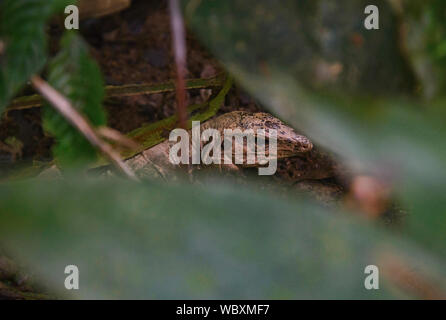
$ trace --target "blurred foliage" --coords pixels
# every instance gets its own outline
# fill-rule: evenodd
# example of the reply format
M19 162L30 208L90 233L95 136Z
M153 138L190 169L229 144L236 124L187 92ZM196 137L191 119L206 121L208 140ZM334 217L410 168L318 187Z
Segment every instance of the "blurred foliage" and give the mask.
M208 184L191 188L187 185L170 186L154 183L135 183L119 181L35 181L0 186L0 241L33 267L33 271L45 279L45 283L62 294L68 294L63 286L65 265L76 264L80 271L80 288L72 297L93 298L171 298L261 299L282 298L381 298L428 297L429 292L445 292L445 264L421 251L415 246L343 215L304 201L290 202L270 194L258 193L230 184ZM386 275L395 261L410 267L421 287L435 287L424 292L403 291L398 280L399 275ZM380 290L364 290L364 267L370 264L380 265Z
M0 113L10 100L32 75L40 72L47 63L47 48L46 25L50 18L56 13L62 13L66 5L76 3L76 1L64 0L45 1L37 0L22 0L12 1L6 0L1 3L0 11L1 17L0 40L4 42L5 52L1 60L0 87ZM102 105L104 94L103 84L100 70L94 61L89 57L87 46L76 32L67 32L62 38L60 46L61 50L50 62L48 68L48 80L51 85L62 93L72 102L73 106L88 118L93 125L97 126L106 124L106 117ZM57 142L52 152L61 165L76 165L94 161L96 157L96 151L82 135L57 112L47 105L44 112L43 120L45 129L56 138Z
M29 264L52 289L63 294L64 266L77 264L81 271L81 287L76 297L91 298L436 298L445 296L446 220L446 138L444 98L444 4L439 1L375 1L380 9L381 30L368 31L363 27L365 0L346 1L313 0L309 1L239 0L212 1L190 0L183 2L185 15L192 30L249 92L269 110L335 153L357 173L373 175L392 185L396 197L409 213L400 229L382 230L379 226L344 215L341 208L331 210L298 198L294 200L243 189L239 186L213 181L193 188L185 184L173 186L150 183L139 184L122 181L33 181L0 184L0 242L17 257ZM52 11L48 1L3 0L1 39L6 41L6 53L1 60L0 97L3 104L19 89L30 75L41 70L45 63L44 24ZM76 34L67 34L62 43L62 50L50 65L50 83L72 99L74 104L97 125L106 122L100 106L103 93L97 68L87 57L85 45ZM60 154L81 159L90 153L83 140L60 118L47 110L45 117L46 128L58 137ZM364 266L377 264L382 274L380 291L364 290Z
M372 173L392 184L397 195L411 211L405 231L426 245L427 250L433 248L446 257L446 201L444 195L446 188L446 159L444 115L444 108L431 109L417 103L410 73L410 66L405 65L398 47L392 44L400 42L394 17L387 1L376 1L380 11L381 30L369 31L363 27L364 11L368 1L328 1L318 0L309 2L282 1L280 6L271 0L255 1L228 0L223 2L185 1L185 12L192 28L217 57L223 60L228 68L247 89L273 112L307 134L316 142L332 150L359 172ZM321 76L319 70L338 62L343 68L339 75ZM435 10L430 6L438 2L419 2L421 12ZM349 70L356 70L355 86L348 86ZM350 52L342 44L350 43ZM370 67L379 70L370 74Z
M86 116L94 126L106 125L106 116L102 107L102 103L104 96L104 89L102 77L99 68L93 59L90 58L87 46L79 35L73 32L66 32L61 42L61 49L57 56L50 61L48 80L53 87L67 97L71 102L73 107ZM74 164L81 164L87 162L93 162L96 158L96 149L86 140L84 136L80 133L57 112L52 107L47 105L44 112L43 121L44 128L56 138L57 142L53 149L53 153L61 165Z
M0 39L3 43L5 48L3 55L0 52L0 112L1 114L9 101L24 85L30 76L42 70L46 63L47 59L47 46L46 39L45 24L54 13L58 12L67 5L70 1L66 0L3 0L0 4Z
M351 1L346 0L332 1L321 0L309 1L281 1L279 6L275 0L250 1L237 0L223 1L203 1L191 0L183 2L186 16L191 27L212 50L230 66L241 65L255 75L264 76L277 69L295 77L307 89L341 91L345 94L353 91L372 94L395 94L395 92L412 92L414 85L413 75L398 50L397 32L398 26L387 0L374 1L380 10L381 31L369 31L364 28L364 9L370 2L365 0ZM244 15L249 18L241 19Z

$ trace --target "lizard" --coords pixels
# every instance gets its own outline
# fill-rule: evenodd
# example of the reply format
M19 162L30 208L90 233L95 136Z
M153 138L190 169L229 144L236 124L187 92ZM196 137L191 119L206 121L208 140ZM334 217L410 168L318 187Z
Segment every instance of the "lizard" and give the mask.
M220 91L212 98L204 103L191 105L187 109L189 114L190 120L197 121L205 121L216 114L220 106L224 101L226 95L231 88L233 81L231 77L221 73L213 77L186 80L186 89L197 89L213 87L222 87ZM146 124L126 134L125 136L137 144L137 147L126 150L122 150L120 155L122 159L128 159L156 145L165 140L164 133L174 129L178 120L176 114L157 122ZM116 86L106 86L107 98L167 92L175 90L175 84L172 80L164 83ZM31 166L13 173L8 179L19 180L39 176L57 176L61 173L58 168L56 158L52 161L48 162L36 162ZM43 99L38 95L19 97L13 101L6 111L42 107ZM100 168L107 167L108 161L100 156L97 161L91 164L90 169L94 170Z
M280 120L265 112L253 112L233 111L209 120L216 113L232 85L232 77L227 77L222 89L215 98L210 100L207 105L189 106L190 119L196 121L206 121L201 124L201 131L211 128L219 131L220 136L224 136L224 129L238 129L242 131L250 129L265 129L267 135L270 128L277 131L277 157L280 172L285 172L287 167L294 167L307 159L314 160L315 165L305 166L299 166L298 171L306 174L298 174L298 180L315 178L320 180L320 173L330 173L331 168L325 168L325 163L330 164L330 161L322 161L322 168L318 165L319 153L313 150L313 144L308 138L296 132ZM165 140L165 133L175 128L176 117L172 117L164 120L159 123L151 124L131 132L127 135L141 146L138 149L122 153L121 155L129 167L133 169L139 176L146 177L160 176L170 181L176 174L178 166L169 163L169 148L172 143ZM90 170L102 173L111 173L112 169L101 160ZM258 162L250 165L245 162L236 167L259 166ZM296 165L289 165L290 160L284 163L284 159L289 159ZM234 165L224 166L234 169Z
M312 142L305 136L298 133L292 128L283 123L283 122L270 114L263 112L254 112L234 111L219 116L203 123L200 128L202 132L207 129L214 129L218 131L223 138L225 129L230 129L234 130L239 129L242 131L252 129L256 132L259 129L265 129L266 139L266 144L268 141L268 130L273 129L277 131L277 152L275 156L277 160L304 154L310 152L313 148ZM151 148L145 150L126 160L126 164L140 176L160 176L167 180L171 180L177 166L169 162L169 150L173 143L167 140ZM246 163L246 153L243 158L244 162L235 166L241 167L260 166L256 159L256 163L250 164ZM226 165L221 165L233 169L235 165ZM189 137L192 130L188 130ZM190 151L189 157L192 156Z
M276 158L278 162L277 176L292 182L307 180L316 180L329 178L335 176L337 166L330 156L318 148L314 147L313 143L305 136L300 134L277 118L265 112L256 112L234 111L213 118L201 124L200 131L212 128L217 130L223 136L225 129L239 129L243 131L251 129L277 129L277 149ZM126 158L125 163L141 178L159 178L169 181L176 181L183 166L174 165L169 160L169 151L174 142L165 140ZM114 175L111 167L107 165L94 168L89 172L95 172L102 176ZM237 165L221 165L229 169L255 167L260 165L259 163L249 164L245 161ZM202 165L189 167L189 169L202 169ZM190 128L187 134L191 135ZM247 159L245 153L243 159Z

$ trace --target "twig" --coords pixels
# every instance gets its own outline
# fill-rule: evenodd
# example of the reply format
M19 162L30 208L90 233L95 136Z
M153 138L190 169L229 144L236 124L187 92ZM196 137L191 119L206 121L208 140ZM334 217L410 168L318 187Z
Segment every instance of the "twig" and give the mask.
M124 135L120 132L117 130L113 129L109 127L103 126L104 127L99 127L95 130L99 135L105 139L109 140L121 146L131 150L139 149L139 145L131 139Z
M419 299L428 300L446 300L446 294L438 284L436 279L432 278L432 274L429 276L418 267L409 261L401 256L397 256L395 253L384 251L378 257L379 264L378 264L383 271L383 275L387 281L394 285L399 289L408 294L414 296Z
M121 97L145 94L151 94L169 92L175 90L175 83L172 81L156 84L133 84L117 86L105 86L106 95L106 99L117 97ZM30 96L24 96L13 100L6 110L6 112L13 110L20 110L33 108L41 106L43 101L41 95L32 95ZM222 86L224 79L224 75L221 74L211 78L199 79L190 79L186 81L186 89L197 89L214 87L218 87Z
M176 90L178 109L178 114L180 127L186 128L187 115L186 104L185 79L186 71L186 44L185 37L184 22L179 5L178 0L169 0L170 17L172 33L172 42L174 51L177 74L177 81Z
M65 117L74 127L78 129L93 146L97 147L110 162L124 174L128 177L134 180L138 180L136 176L121 159L119 155L115 152L111 146L103 141L97 134L91 125L77 110L72 107L70 102L62 95L42 79L38 76L33 76L31 79L31 83L42 96L51 103L53 107Z

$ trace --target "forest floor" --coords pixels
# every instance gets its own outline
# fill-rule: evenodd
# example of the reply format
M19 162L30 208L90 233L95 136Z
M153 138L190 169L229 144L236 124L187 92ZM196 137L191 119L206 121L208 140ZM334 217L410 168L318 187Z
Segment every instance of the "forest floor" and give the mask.
M171 45L170 23L166 5L164 1L134 1L132 7L114 15L82 21L80 29L91 48L91 53L102 69L105 85L115 85L165 82L175 78L175 67ZM31 165L33 161L51 161L51 147L54 139L44 134L41 124L40 107L30 109L9 111L0 121L0 141L4 141L11 137L15 137L21 146L20 150L11 150L7 148L0 148L0 177L4 177L16 168ZM108 125L124 133L128 133L146 123L155 122L174 114L176 110L175 93L142 95L112 99L105 104L108 115ZM211 77L222 71L221 66L195 39L191 34L187 32L187 78ZM221 108L220 113L236 110L256 111L261 109L247 94L234 87L228 95L225 105ZM57 52L60 35L63 31L60 25L52 25L50 32L50 42L51 52ZM189 103L201 102L200 90L188 90ZM19 95L33 94L31 88L25 88Z

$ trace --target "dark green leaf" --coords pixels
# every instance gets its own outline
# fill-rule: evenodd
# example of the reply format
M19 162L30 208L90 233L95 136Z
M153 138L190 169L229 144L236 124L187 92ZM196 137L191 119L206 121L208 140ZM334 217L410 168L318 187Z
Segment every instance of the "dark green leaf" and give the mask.
M0 60L0 114L4 109L9 101L27 81L31 75L40 72L46 63L47 55L47 46L46 41L45 26L50 17L65 5L74 1L62 0L56 0L52 1L44 0L3 0L0 5L0 41L3 41L6 49L4 55Z
M71 102L74 107L88 118L91 123L95 126L106 125L106 119L105 113L102 107L102 102L104 95L103 83L100 71L97 65L89 56L87 47L83 40L74 32L67 32L63 37L61 45L62 48L58 55L51 61L49 68L49 83L57 90L66 96ZM62 165L73 164L81 164L86 162L95 160L96 156L96 152L89 142L57 112L50 106L45 106L43 121L45 129L49 132L56 138L57 142L53 149L54 156L59 160Z

